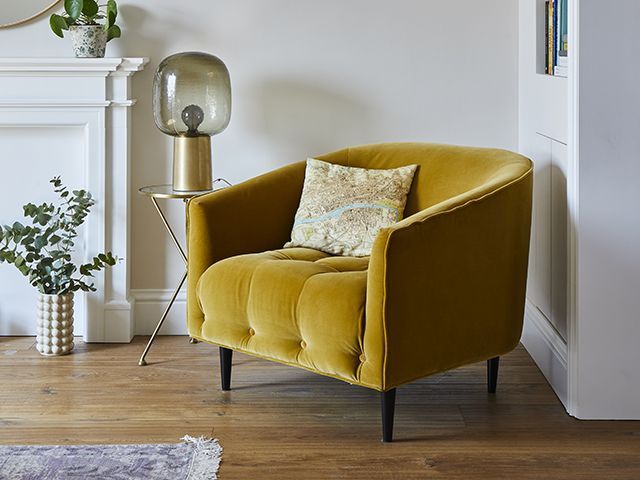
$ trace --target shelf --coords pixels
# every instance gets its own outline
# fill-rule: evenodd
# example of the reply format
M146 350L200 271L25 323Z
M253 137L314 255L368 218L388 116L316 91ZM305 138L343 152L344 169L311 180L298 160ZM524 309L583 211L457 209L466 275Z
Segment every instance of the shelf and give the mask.
M563 80L567 80L568 77L553 75L545 73L541 73L537 72L536 75L540 77L546 78Z
M544 75L555 76L547 73L547 39L549 32L549 25L547 21L546 0L535 0L535 27L536 31L535 36L536 73ZM566 39L566 31L563 35L563 30L566 30L566 9L570 0L558 0L558 5L563 4L562 11L565 11L564 18L565 18L564 27L560 25L561 20L559 18L557 28L559 32L558 36L561 36Z

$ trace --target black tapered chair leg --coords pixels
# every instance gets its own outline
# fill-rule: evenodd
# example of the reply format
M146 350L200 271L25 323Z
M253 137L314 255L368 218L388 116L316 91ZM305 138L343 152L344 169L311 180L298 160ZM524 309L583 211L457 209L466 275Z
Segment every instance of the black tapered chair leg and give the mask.
M487 377L488 393L496 393L500 357L496 357L491 359L487 360Z
M383 432L382 441L386 443L392 442L393 436L394 414L395 410L396 390L395 388L385 392L381 392L382 422L382 426Z
M231 383L232 357L233 351L224 347L220 347L220 357L221 379L221 386L223 391L229 391Z

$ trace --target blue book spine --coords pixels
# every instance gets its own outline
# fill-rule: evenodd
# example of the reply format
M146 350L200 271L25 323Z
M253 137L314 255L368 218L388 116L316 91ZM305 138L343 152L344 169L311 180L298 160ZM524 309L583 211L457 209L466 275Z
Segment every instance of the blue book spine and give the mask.
M563 52L566 56L568 48L567 49L568 43L568 0L561 0L561 20L560 18L561 26L560 46L559 50Z

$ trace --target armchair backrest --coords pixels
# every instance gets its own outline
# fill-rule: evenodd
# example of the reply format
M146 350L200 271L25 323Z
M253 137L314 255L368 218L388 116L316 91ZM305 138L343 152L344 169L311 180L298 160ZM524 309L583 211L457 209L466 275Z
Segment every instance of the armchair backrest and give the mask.
M345 149L318 157L324 161L353 167L387 169L412 164L419 165L405 208L405 217L436 204L471 190L477 189L505 175L513 175L515 179L530 168L530 161L524 157L512 152L497 149L464 147L423 143L388 143L384 144L359 146Z

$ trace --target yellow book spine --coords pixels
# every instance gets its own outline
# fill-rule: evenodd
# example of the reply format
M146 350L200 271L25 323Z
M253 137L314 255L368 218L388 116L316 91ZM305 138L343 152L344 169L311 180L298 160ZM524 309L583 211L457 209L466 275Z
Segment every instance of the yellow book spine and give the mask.
M548 4L548 58L547 73L553 75L553 66L554 44L554 4L553 0L550 0Z

